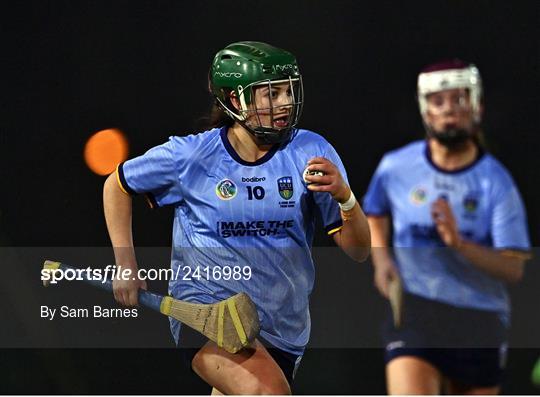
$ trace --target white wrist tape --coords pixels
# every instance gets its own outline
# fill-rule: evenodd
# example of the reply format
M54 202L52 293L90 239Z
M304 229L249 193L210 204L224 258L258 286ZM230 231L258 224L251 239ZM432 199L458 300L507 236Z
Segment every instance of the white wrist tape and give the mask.
M349 199L344 203L338 203L342 211L349 211L353 209L357 201L354 194L351 189L351 193Z

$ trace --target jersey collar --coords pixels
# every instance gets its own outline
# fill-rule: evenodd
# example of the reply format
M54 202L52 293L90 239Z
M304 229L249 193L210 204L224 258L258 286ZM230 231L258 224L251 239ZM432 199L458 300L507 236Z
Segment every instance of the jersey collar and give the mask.
M228 127L225 126L220 129L220 136L225 148L231 157L237 162L242 165L247 166L257 166L262 164L270 160L278 150L281 145L276 143L264 156L253 162L246 161L241 158L235 150L229 141L227 135Z
M458 174L466 171L472 168L484 157L485 153L484 149L479 145L477 145L478 150L476 158L469 164L463 167L453 170L446 170L441 168L434 163L432 157L431 151L427 139L424 142L425 147L424 150L424 154L427 161L433 168L439 172L446 174Z

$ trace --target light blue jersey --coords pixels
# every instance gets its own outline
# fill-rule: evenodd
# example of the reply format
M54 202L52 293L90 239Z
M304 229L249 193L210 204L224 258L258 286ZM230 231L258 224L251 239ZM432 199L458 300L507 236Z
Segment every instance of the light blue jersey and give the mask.
M276 347L301 356L311 334L308 301L314 280L314 266L310 252L314 231L316 213L320 213L327 232L331 234L342 226L338 203L327 193L313 193L306 188L302 175L309 159L318 156L325 157L334 163L346 179L345 170L337 153L325 139L310 131L296 130L288 142L274 148L256 162L247 162L241 159L228 142L226 127L183 137L171 137L168 142L124 163L117 169L121 186L130 193L145 193L154 206L175 205L173 236L172 267L174 274L180 269L180 278L169 282L169 292L174 298L201 303L214 303L241 291L247 292L256 304L261 322L261 336ZM178 342L180 324L172 321L172 332ZM236 266L235 274L223 276Z
M390 215L392 219L395 257L406 290L422 297L466 308L474 308L499 312L502 318L508 318L510 308L508 296L504 283L480 270L449 248L443 250L444 244L438 234L430 212L432 203L440 197L447 199L453 211L460 233L465 239L482 245L499 249L526 250L530 248L525 211L520 195L508 171L492 155L481 152L475 162L466 168L451 172L439 169L432 161L426 141L417 141L385 155L379 165L368 188L363 207L368 216Z

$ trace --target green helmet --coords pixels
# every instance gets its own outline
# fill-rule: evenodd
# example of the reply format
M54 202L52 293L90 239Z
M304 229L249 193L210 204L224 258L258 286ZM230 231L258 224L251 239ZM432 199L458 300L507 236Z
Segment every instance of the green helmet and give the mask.
M230 44L215 55L209 74L210 89L215 98L218 105L234 120L238 122L255 136L262 143L277 143L286 140L299 121L303 102L303 92L301 75L294 55L286 51L261 42L244 41ZM253 100L255 92L253 88L265 85L270 89L277 83L288 83L291 100L285 107L288 112L287 124L280 128L275 128L273 121L271 126L262 125L259 117L253 117L259 122L255 124L245 122L249 116L261 112L269 112L272 121L275 108L270 97L270 108L262 109L257 108ZM231 94L239 100L240 110L231 104Z

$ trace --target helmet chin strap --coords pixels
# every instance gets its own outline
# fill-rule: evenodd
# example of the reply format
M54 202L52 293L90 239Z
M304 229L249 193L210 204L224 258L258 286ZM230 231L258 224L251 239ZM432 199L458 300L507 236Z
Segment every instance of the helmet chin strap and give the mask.
M259 126L257 127L252 127L243 121L238 120L239 124L240 124L250 133L254 136L259 144L274 144L281 143L287 140L291 134L292 128L285 128L281 130L277 130L272 128Z
M455 128L451 128L441 132L435 132L431 129L430 137L434 138L440 143L445 146L450 147L458 146L467 140L472 136L468 130Z
M284 142L290 137L293 127L284 128L280 130L272 129L274 128L260 126L254 127L247 124L245 118L240 115L235 113L230 109L218 98L215 98L218 104L234 121L238 123L250 133L254 136L258 144L275 144Z
M436 139L439 143L446 147L450 149L454 149L460 146L468 140L473 138L473 132L469 130L461 128L448 128L443 131L436 131L425 123L425 127L428 137Z

